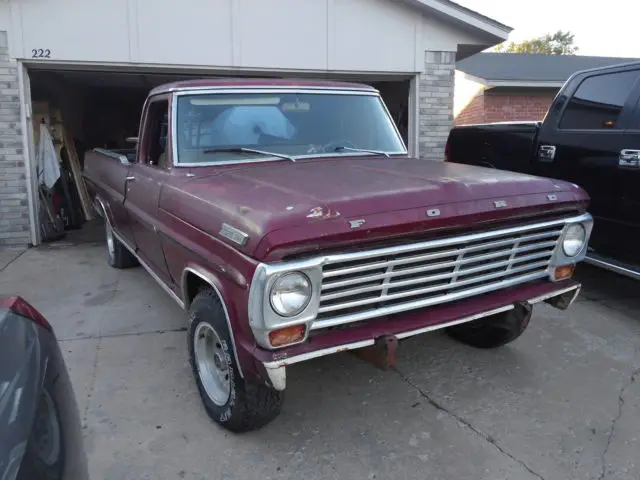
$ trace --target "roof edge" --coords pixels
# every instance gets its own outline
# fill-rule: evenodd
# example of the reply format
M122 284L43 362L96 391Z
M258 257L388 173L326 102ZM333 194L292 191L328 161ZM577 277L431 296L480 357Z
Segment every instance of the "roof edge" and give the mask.
M450 0L405 0L431 13L435 12L451 18L454 22L462 24L473 29L481 31L503 41L507 41L509 33L513 31L513 28L456 3Z
M533 88L555 88L562 87L566 81L556 80L515 80L493 79L482 78L477 76L472 75L461 70L457 70L462 73L465 79L485 86L490 88L499 87L510 87Z

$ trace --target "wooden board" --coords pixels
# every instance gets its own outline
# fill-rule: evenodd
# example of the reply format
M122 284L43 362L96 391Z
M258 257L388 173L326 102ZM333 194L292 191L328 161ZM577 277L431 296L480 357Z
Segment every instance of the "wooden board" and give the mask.
M81 202L84 215L87 222L93 218L93 210L91 201L83 177L73 139L68 128L63 128L63 141L67 151L72 176L76 185Z

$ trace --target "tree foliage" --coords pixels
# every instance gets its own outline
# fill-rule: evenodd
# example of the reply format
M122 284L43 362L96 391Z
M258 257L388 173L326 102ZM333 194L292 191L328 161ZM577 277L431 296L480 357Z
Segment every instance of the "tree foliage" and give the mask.
M520 42L506 42L495 47L494 51L504 53L534 53L545 54L568 55L575 55L578 51L578 47L574 45L575 35L569 31L565 32L560 30L552 34L547 34L543 36Z

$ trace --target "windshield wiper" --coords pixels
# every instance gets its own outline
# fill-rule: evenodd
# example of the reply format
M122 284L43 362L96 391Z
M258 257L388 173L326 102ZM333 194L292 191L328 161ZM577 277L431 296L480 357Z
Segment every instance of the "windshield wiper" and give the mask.
M214 148L206 149L202 152L206 154L211 153L250 153L263 155L268 156L272 156L288 160L295 162L294 158L290 156L278 153L267 151L252 149L241 147L222 147L218 148Z
M334 149L334 151L338 152L339 151L346 151L357 152L368 153L378 155L383 155L387 157L388 158L390 158L390 156L387 152L375 150L364 149L345 147L347 146L339 146Z

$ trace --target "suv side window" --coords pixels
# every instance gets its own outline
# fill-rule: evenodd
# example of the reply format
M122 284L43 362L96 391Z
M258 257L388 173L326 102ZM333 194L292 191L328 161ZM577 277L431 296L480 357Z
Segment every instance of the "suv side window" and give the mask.
M618 129L617 122L629 95L640 76L640 71L625 71L608 74L599 75L586 78L580 85L568 104L560 121L559 128L564 129L593 130L612 129Z

